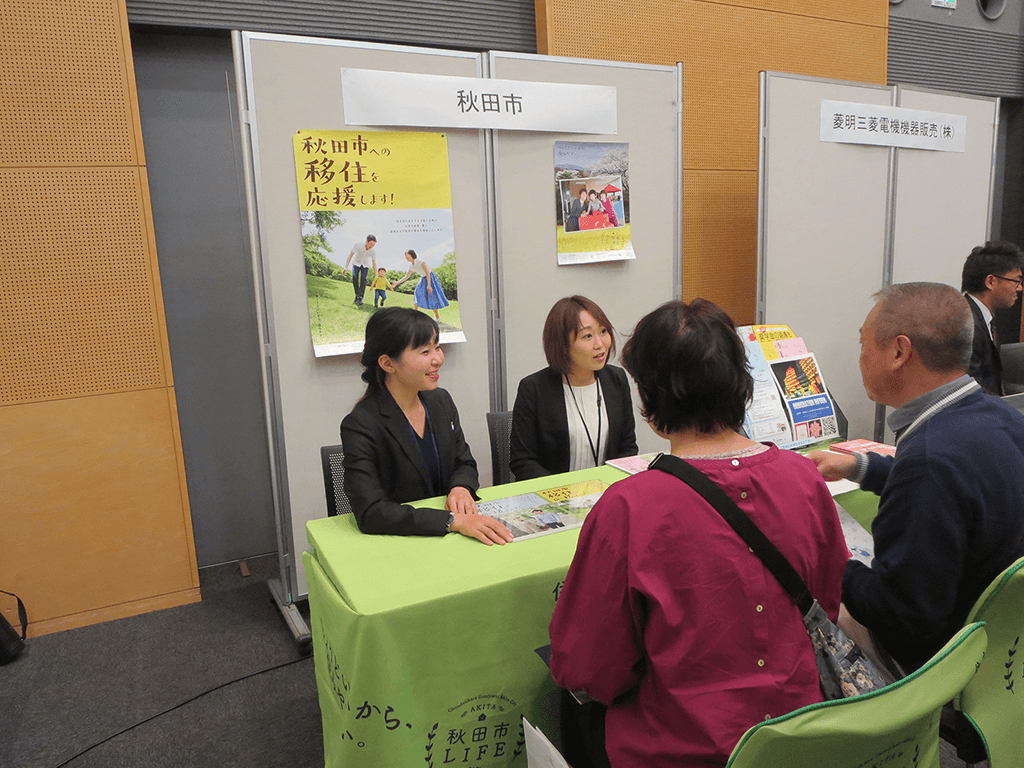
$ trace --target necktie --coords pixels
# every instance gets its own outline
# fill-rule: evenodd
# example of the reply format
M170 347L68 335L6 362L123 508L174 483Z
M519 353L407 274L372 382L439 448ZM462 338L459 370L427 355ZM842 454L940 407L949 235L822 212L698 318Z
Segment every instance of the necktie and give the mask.
M994 345L998 348L999 345L994 318L990 323L990 328L992 340Z

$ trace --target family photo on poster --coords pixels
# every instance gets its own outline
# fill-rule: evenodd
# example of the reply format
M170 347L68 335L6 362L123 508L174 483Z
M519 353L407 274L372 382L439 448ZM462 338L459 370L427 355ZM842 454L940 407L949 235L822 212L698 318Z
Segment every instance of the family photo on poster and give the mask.
M366 322L372 313L385 306L406 306L426 312L438 322L441 343L466 341L459 312L455 246L446 134L431 133L350 131L301 131L293 136L311 336L315 357L360 353L363 347Z
M635 258L630 238L628 148L627 143L559 142L554 145L554 161L556 208L556 233L558 264L574 264Z

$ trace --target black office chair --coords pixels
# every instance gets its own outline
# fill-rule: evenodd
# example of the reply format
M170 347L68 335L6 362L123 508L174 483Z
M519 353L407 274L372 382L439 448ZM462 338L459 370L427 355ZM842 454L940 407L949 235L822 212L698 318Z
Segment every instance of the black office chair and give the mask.
M486 414L486 419L489 433L492 464L493 485L499 485L514 482L515 478L509 467L510 455L510 437L512 421L512 412L506 411L504 412L490 412Z
M1010 395L1024 393L1024 342L1006 344L1000 345L1000 357L1002 364L1002 376L1004 395Z
M325 488L328 516L352 513L352 509L349 501L344 491L344 457L342 445L321 446L321 457Z

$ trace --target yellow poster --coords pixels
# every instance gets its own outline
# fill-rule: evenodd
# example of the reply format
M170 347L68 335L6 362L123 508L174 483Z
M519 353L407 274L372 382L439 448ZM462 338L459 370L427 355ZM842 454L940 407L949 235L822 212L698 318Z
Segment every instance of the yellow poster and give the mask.
M438 133L346 131L300 131L294 135L294 144L300 211L328 210L421 209L451 209L451 198L446 134Z
M763 351L765 359L769 361L779 359L780 355L774 341L778 340L795 339L795 335L787 325L761 325L753 326L751 330L752 340L756 340L760 345Z
M362 350L367 318L386 306L404 306L427 312L438 324L441 343L465 341L459 309L447 137L441 133L313 130L296 132L293 142L312 343L316 357L358 353Z

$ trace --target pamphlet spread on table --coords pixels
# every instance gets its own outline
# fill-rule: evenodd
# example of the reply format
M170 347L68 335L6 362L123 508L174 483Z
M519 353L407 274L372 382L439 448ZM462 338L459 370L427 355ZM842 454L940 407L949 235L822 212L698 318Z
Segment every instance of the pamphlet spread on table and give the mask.
M531 493L477 503L478 512L501 521L513 535L513 541L517 541L580 527L587 514L609 485L599 480L589 480Z

